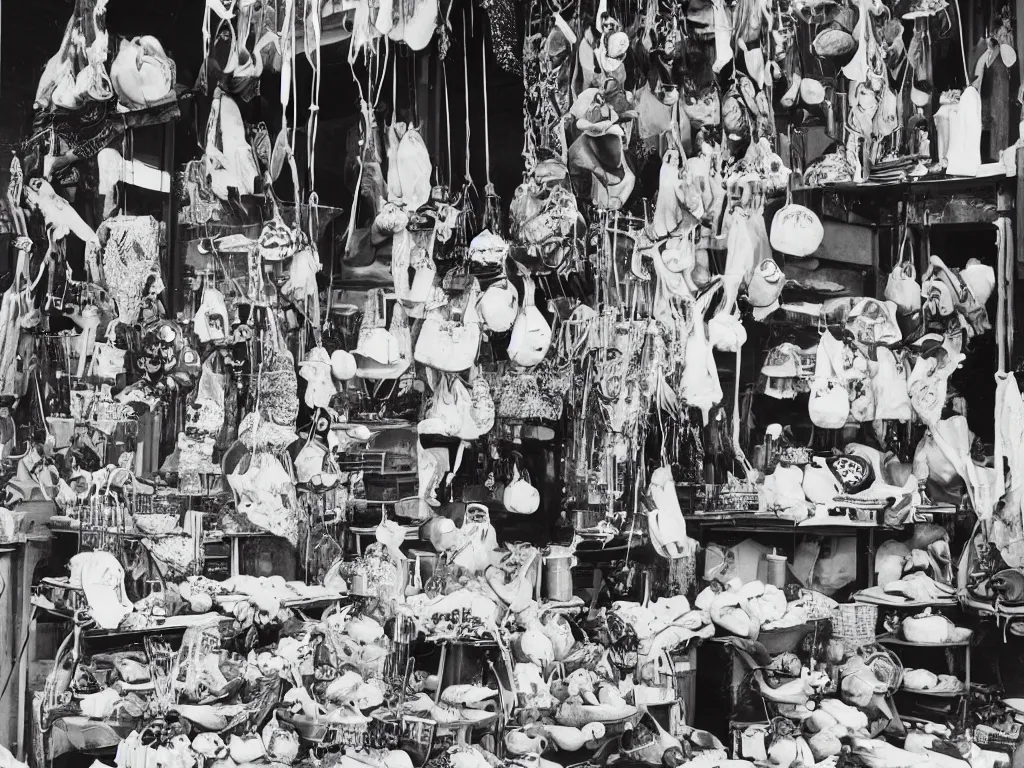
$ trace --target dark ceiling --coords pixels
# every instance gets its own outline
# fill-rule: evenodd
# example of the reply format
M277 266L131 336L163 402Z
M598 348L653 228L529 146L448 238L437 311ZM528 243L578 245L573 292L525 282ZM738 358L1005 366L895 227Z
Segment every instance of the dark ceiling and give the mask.
M67 21L74 8L73 0L5 0L0 6L0 144L7 146L25 136L31 125L31 107L38 81L49 57L58 50ZM108 0L107 27L112 36L132 37L146 33L158 37L176 62L179 84L193 85L202 60L202 24L205 0ZM321 89L317 166L317 185L322 203L346 207L349 194L342 183L344 132L358 113L358 93L353 83L343 44L325 50ZM507 201L521 176L522 86L518 77L501 72L492 56L489 60L488 92L490 96L491 139L493 151L491 175L499 192ZM473 145L471 164L478 188L482 189L485 175L482 140L483 124L481 67L478 58L485 25L484 14L477 12L470 47L469 88ZM463 164L464 91L460 42L455 39L448 68L452 130L451 164L460 170ZM177 160L183 162L199 152L198 125L205 120L205 99L198 98L198 116L187 110L179 124ZM278 86L272 82L264 84L264 97L244 107L246 119L268 122L273 132L281 119L275 97ZM303 60L299 67L298 104L303 125L309 101L310 68ZM442 127L441 141L432 146L444 166L449 151ZM410 67L406 51L400 60ZM432 115L417 115L422 121L429 121ZM7 163L0 163L1 175Z

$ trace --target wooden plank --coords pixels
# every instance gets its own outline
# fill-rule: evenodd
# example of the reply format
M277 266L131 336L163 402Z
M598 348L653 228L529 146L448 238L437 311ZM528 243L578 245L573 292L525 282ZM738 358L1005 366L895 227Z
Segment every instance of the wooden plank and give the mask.
M10 679L13 683L14 662L17 652L15 637L15 583L13 565L17 550L13 547L5 547L0 552L0 579L6 587L0 593L0 689ZM7 683L7 690L0 699L0 710L4 713L0 720L0 744L14 745L18 717L17 709L15 705L17 688L13 685Z
M1021 55L1024 50L1024 0L1014 0L1015 9L1014 20L1016 43L1018 73L1019 77L1018 82L1024 83L1024 59ZM1018 170L1020 167L1020 151L1018 148ZM1017 232L1021 232L1018 219ZM1013 138L1013 128L1011 125L1011 138ZM1018 200L1022 199L1018 193ZM1020 253L1020 249L1016 250Z
M18 613L15 655L20 652L22 644L25 643L25 652L20 661L17 672L18 684L16 750L15 755L18 760L25 761L26 749L31 742L31 733L26 740L26 723L28 719L29 704L31 693L28 689L28 672L34 653L35 618L31 601L32 581L36 566L46 553L46 542L35 539L29 539L21 553L20 573L17 582L17 600L16 609Z
M1024 147L1017 149L1016 199L1019 202L1024 200ZM1016 218L1014 230L1016 237L1020 237L1024 232L1024 206L1018 204L1016 207ZM1017 261L1024 261L1024 248L1017 247L1015 249ZM1018 29L1018 41L1020 38L1020 32ZM1024 1L1024 0L1019 0L1019 3ZM1018 24L1018 28L1022 25Z

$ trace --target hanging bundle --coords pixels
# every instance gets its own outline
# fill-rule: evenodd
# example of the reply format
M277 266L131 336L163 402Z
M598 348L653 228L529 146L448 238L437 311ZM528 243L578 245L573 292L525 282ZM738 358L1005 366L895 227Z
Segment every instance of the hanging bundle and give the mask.
M481 6L487 11L493 48L499 64L505 71L515 74L519 73L520 64L516 51L518 40L516 20L516 6L514 0L481 0Z

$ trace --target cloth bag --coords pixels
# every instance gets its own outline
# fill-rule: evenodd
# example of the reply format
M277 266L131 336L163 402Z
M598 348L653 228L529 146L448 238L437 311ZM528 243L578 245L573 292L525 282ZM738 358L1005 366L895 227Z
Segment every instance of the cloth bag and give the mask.
M877 362L871 381L875 396L875 420L885 420L908 421L913 417L907 380L907 371L902 358L898 358L888 347L880 347L876 350Z
M821 428L838 429L845 425L850 413L850 404L848 391L844 382L837 377L828 348L830 344L841 344L827 331L822 337L817 349L814 378L812 380L808 407L809 415L814 425Z
M897 315L909 315L921 309L922 302L921 287L917 280L916 268L914 262L912 244L908 243L908 236L905 231L901 246L898 260L889 274L884 292L884 298L897 306ZM910 245L908 257L904 260L904 247Z
M520 308L519 314L514 322L508 348L509 359L516 365L525 368L530 368L542 362L550 347L552 339L552 329L535 304L535 284L532 278L524 277L523 299Z
M428 310L415 346L414 357L416 361L440 371L455 373L468 370L476 361L481 339L481 323L477 308L479 293L479 283L474 279L461 297L444 307Z

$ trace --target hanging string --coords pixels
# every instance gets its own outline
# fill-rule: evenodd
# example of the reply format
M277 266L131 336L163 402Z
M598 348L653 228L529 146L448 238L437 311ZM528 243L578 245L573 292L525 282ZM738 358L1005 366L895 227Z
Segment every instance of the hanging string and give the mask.
M470 115L469 85L468 52L467 39L469 34L464 13L462 21L463 31L464 77L465 119L465 177L467 193L469 189L475 189L472 178L470 159L470 142L471 138Z
M305 8L307 20L312 19L312 23L306 26L307 30L313 30L313 49L316 55L311 55L311 42L306 38L304 47L307 59L313 69L313 77L311 85L311 102L307 124L307 162L309 174L309 190L311 194L315 188L315 149L318 130L318 119L322 64L321 55L321 22L318 3L307 0Z
M445 109L445 157L446 173L445 182L450 188L452 184L451 153L451 129L450 106L450 98L448 86L447 69L446 60L442 60L442 79Z
M484 109L485 174L486 178L484 211L482 217L481 228L499 235L504 235L501 205L490 176L491 162L491 157L489 137L489 112L487 50L486 37L481 48Z
M485 157L485 168L486 188L488 193L493 192L493 187L490 176L491 158L489 136L489 108L488 87L487 64L487 47L486 42L481 47L483 90L484 112L484 135Z
M971 87L971 79L969 75L968 67L965 48L961 8L956 3L956 9L958 28L958 37L961 49L963 68L964 66L965 84L965 88Z
M368 55L367 78L367 88L369 92L369 98L364 94L361 82L355 71L354 63L350 61L350 68L359 93L359 101L363 114L365 132L363 138L364 142L376 141L374 115L383 91L389 65L390 53L387 36L383 36L384 48L383 67L380 67L379 39L374 41L374 51ZM360 150L358 158L358 170L356 188L346 234L346 251L350 250L356 227L357 213L364 174L364 153ZM373 68L378 68L380 72L379 79L374 87ZM332 259L332 278L334 266Z

